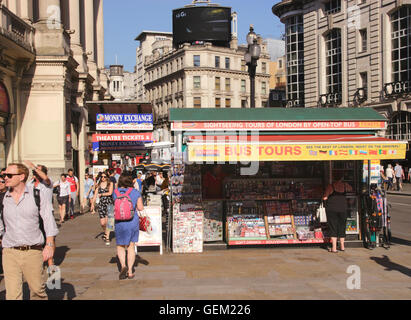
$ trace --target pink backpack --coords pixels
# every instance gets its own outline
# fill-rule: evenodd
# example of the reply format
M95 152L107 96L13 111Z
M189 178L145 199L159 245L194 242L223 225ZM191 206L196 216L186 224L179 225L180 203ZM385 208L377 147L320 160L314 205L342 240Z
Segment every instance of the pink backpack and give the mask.
M130 197L131 196L129 196L133 189L129 188L124 194L120 193L118 189L115 189L115 193L117 197L114 203L114 219L118 221L127 221L133 219L135 211L134 208L133 203Z

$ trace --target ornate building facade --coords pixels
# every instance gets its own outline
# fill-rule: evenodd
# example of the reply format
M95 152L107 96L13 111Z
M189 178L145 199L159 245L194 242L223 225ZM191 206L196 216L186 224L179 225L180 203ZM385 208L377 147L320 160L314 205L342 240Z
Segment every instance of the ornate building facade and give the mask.
M284 0L273 6L272 11L285 25L286 51L287 91L288 106L323 107L372 107L388 118L389 122L386 137L411 141L411 91L410 87L411 73L411 0L326 0L318 1Z
M244 58L247 46L237 46L237 39L233 39L230 47L222 47L214 46L210 43L203 43L195 45L186 44L177 49L172 49L172 43L162 40L152 45L156 48L151 56L147 57L145 61L145 81L146 99L152 104L156 128L155 139L159 141L170 141L171 137L169 132L168 113L169 108L245 108L250 106L250 83L248 71ZM265 43L259 37L259 42L262 47L261 57L258 61L256 80L256 107L266 107L268 102L270 77L269 70L270 57L267 52Z
M103 98L105 90L105 75L99 71L104 68L104 47L103 0L1 0L0 8L0 87L8 101L8 106L0 110L0 120L4 135L0 135L1 142L0 155L0 166L2 167L11 162L28 160L45 165L50 168L50 175L55 179L72 166L78 176L83 177L89 154L87 139L87 118L86 101L98 100Z

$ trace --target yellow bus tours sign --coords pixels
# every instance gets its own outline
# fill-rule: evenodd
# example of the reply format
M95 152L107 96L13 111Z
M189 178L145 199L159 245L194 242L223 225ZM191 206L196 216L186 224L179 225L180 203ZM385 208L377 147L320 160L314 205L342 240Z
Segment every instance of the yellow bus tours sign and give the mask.
M204 144L189 144L188 151L189 161L194 162L203 162L207 161L220 162L251 161L307 161L330 160L373 160L396 159L404 159L407 148L407 143L399 141L392 141L388 142L366 143L326 143L294 144L258 143L254 144L250 143Z

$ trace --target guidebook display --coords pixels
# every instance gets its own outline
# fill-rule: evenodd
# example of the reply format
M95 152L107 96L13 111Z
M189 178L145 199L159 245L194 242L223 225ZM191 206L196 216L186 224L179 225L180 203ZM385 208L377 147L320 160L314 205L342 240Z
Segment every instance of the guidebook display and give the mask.
M203 211L184 211L176 210L173 215L173 253L199 253L203 251L203 222L204 216Z
M223 201L203 201L202 205L204 212L204 242L223 241Z
M323 242L323 234L321 229L316 228L314 218L323 194L322 180L313 178L264 178L254 179L230 179L226 181L227 215L227 237L230 245L252 244L301 243L314 243ZM277 169L276 174L280 174Z

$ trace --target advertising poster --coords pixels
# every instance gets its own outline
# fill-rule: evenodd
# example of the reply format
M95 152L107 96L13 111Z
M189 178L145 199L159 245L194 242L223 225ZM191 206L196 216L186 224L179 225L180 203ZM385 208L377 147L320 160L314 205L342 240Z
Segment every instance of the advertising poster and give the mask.
M139 234L139 240L137 244L139 246L162 246L162 234L161 211L161 206L155 207L149 206L144 208L144 214L148 216L150 219L152 227L152 231L151 233L140 231Z
M108 169L109 169L109 167L104 165L99 165L101 166L93 166L92 171L93 177L97 177L97 176L99 172L103 172Z

